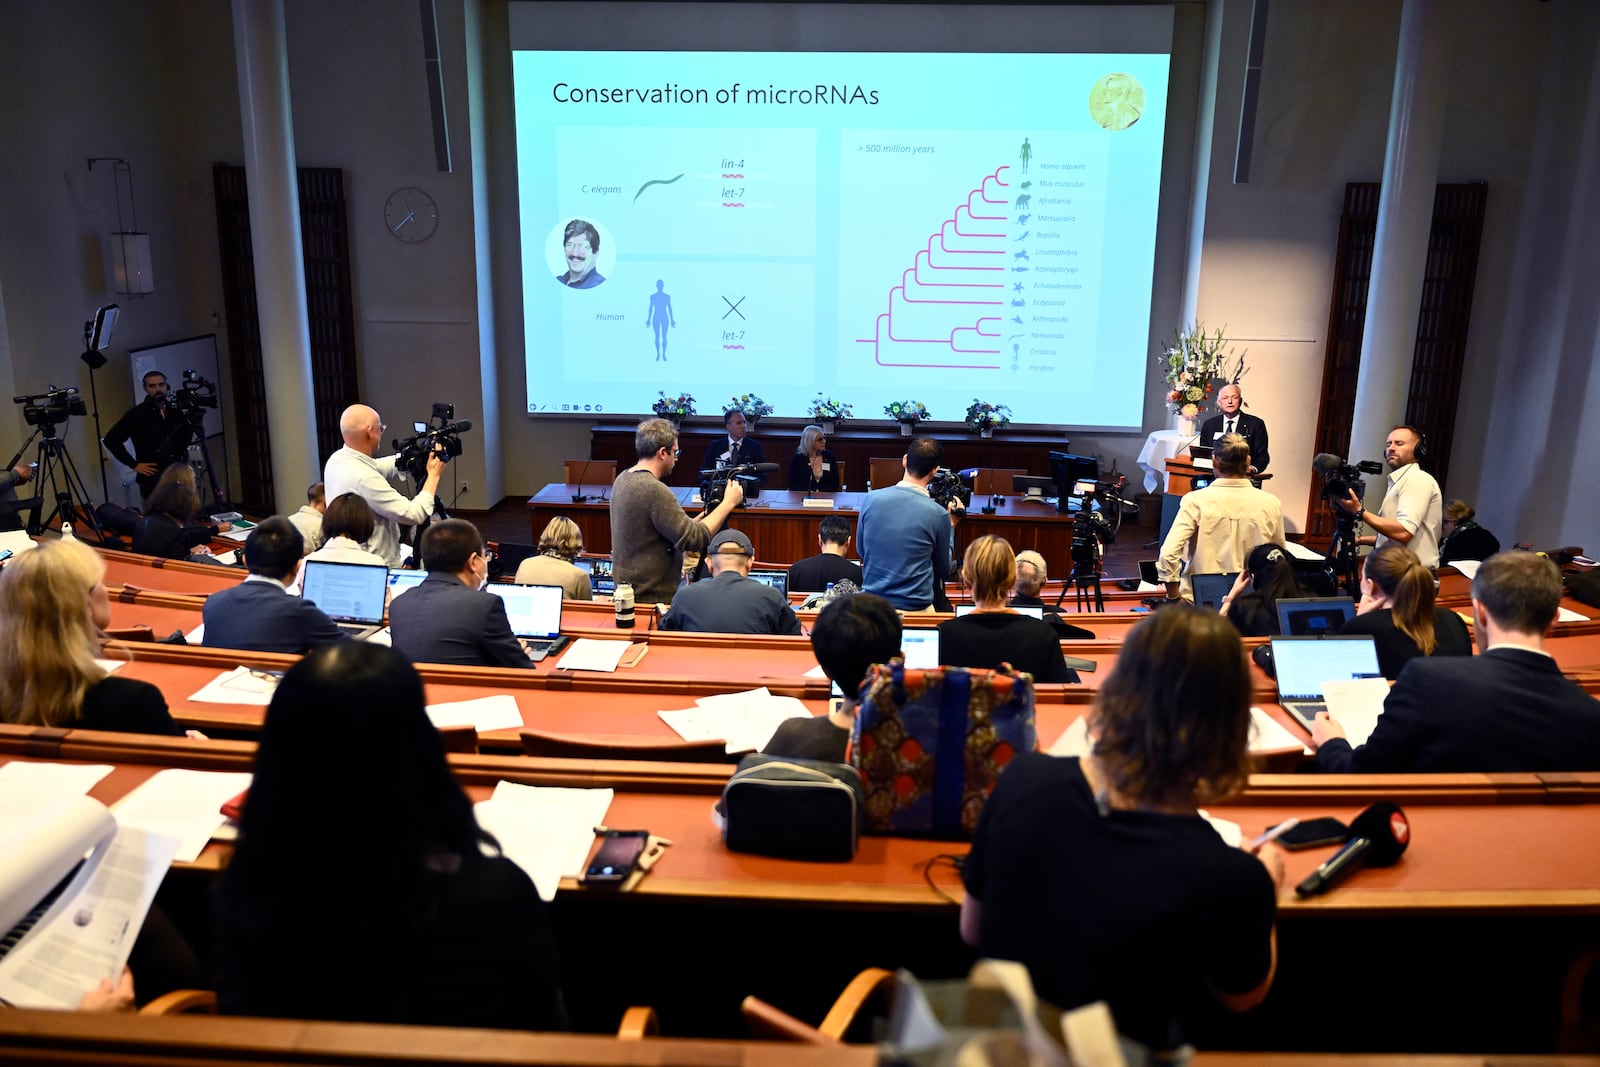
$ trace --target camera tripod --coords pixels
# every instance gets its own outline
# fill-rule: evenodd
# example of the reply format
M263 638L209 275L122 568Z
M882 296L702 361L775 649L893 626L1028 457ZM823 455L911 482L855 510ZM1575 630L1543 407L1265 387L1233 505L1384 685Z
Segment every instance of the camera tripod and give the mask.
M1362 598L1359 586L1360 563L1357 551L1357 522L1354 516L1338 504L1330 500L1328 505L1332 511L1335 522L1335 531L1324 560L1332 568L1337 583L1342 585L1346 593L1358 601Z
M27 527L28 533L37 537L58 517L64 522L82 520L104 543L107 537L96 516L88 493L64 440L56 435L56 423L44 422L38 426L7 465L8 469L15 467L35 439L39 439L37 458L35 506ZM55 508L47 514L43 513L46 499L55 499ZM46 486L52 490L47 497Z

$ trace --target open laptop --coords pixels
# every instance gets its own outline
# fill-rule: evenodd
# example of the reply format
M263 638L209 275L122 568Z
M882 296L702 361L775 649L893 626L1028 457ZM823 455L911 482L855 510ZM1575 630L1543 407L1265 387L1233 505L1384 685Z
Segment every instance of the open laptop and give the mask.
M1324 637L1273 637L1270 642L1276 671L1280 705L1309 730L1317 714L1327 710L1323 697L1323 686L1327 681L1380 677L1374 640L1369 635L1333 636Z
M308 559L303 564L303 598L314 603L341 628L359 639L367 637L381 629L385 610L389 571L385 565Z
M390 572L388 581L391 601L396 597L422 583L427 577L427 571L397 569Z
M610 557L579 557L572 562L590 575L592 593L599 595L612 595L615 590L615 582L612 572L612 561Z
M906 668L923 669L939 667L939 632L935 627L926 628L902 628L901 650Z
M560 634L562 607L562 590L560 586L490 584L485 590L503 599L511 629L533 660L538 661L566 645L568 639Z
M1194 603L1213 611L1220 610L1221 602L1236 582L1239 573L1190 574Z
M1346 622L1354 617L1356 609L1354 599L1347 597L1282 598L1276 602L1280 631L1283 635L1323 637L1337 634Z
M762 583L776 590L781 595L787 595L787 586L788 574L787 570L752 570L749 575L751 579Z

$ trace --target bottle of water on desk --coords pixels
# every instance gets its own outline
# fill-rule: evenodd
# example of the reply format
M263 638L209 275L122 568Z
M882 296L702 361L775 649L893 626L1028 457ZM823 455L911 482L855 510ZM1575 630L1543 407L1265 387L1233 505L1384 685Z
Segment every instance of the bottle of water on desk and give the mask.
M635 598L631 584L624 582L617 582L613 595L616 627L631 629L635 627Z

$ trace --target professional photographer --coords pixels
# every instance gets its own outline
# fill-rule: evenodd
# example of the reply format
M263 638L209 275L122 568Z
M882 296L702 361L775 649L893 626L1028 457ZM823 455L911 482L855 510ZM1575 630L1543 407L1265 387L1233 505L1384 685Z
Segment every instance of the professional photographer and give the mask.
M345 445L328 459L324 473L325 496L331 500L351 491L364 498L372 508L376 518L374 533L366 549L383 558L391 568L400 566L402 558L400 548L400 525L420 525L434 513L436 494L446 462L437 451L430 451L426 458L421 489L413 498L407 499L389 482L397 473L397 456L374 458L386 427L374 409L364 405L353 405L344 411L340 420L340 431Z
M963 499L953 493L944 497L942 503L929 493L943 456L941 443L930 437L914 438L902 461L905 473L900 483L868 493L861 506L857 529L857 544L863 561L864 591L882 596L899 610L926 610L938 604L947 604L943 585L951 567L953 528L965 511Z
M192 431L189 423L171 402L170 387L166 376L161 370L150 370L142 377L145 399L122 416L104 436L103 443L112 456L135 472L142 500L150 496L163 469L175 463L185 462ZM131 439L133 454L129 454L126 444Z
M1337 504L1373 529L1374 534L1358 537L1358 543L1380 547L1391 542L1408 546L1428 569L1433 570L1439 566L1443 503L1441 491L1436 480L1417 463L1426 450L1426 439L1421 431L1409 425L1402 424L1393 428L1386 441L1385 458L1391 470L1386 494L1377 513L1366 510L1360 497L1352 491Z

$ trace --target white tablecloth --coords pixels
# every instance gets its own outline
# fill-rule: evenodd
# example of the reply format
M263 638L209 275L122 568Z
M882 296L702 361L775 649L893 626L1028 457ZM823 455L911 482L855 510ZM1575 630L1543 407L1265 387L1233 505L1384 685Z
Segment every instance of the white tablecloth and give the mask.
M1196 436L1171 429L1150 432L1136 463L1146 472L1143 481L1146 493L1154 493L1159 485L1165 493L1167 480L1165 463L1194 442Z

